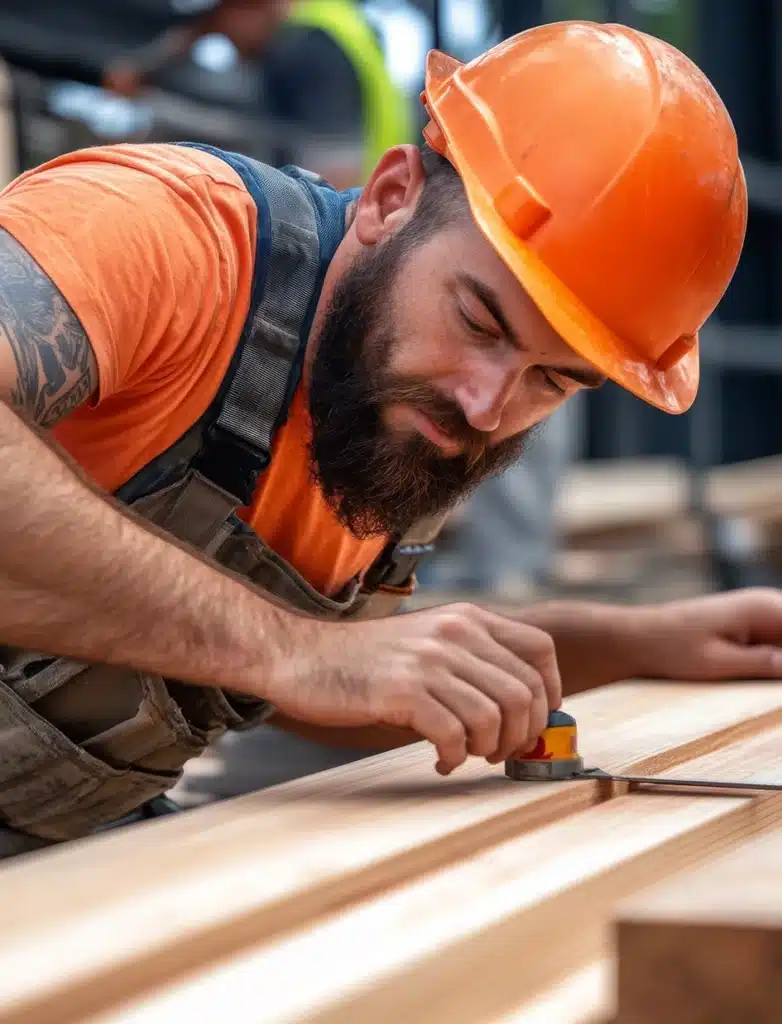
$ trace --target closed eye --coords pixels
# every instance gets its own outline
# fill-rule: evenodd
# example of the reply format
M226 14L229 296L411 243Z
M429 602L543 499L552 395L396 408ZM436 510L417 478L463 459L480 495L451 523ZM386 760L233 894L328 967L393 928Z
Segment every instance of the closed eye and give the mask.
M485 338L490 338L497 339L498 335L496 332L476 322L466 314L463 308L459 305L458 310L461 319L467 328L473 333Z

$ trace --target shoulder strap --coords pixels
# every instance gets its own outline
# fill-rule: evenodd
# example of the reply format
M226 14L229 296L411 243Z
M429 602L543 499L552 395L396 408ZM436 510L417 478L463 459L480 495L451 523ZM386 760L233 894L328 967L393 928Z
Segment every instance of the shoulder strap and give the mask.
M286 400L292 370L298 361L302 326L306 320L319 268L320 247L314 213L306 191L298 182L277 170L254 162L254 169L268 202L271 236L263 293L259 303L251 313L248 338L242 349L238 367L222 406L217 425L245 442L269 453L273 435Z
M226 154L256 200L259 218L257 264L249 314L225 390L219 398L217 418L209 428L198 463L199 472L247 505L251 500L258 477L269 464L274 433L284 419L296 383L313 304L320 281L320 243L314 211L306 188L296 179L249 158Z

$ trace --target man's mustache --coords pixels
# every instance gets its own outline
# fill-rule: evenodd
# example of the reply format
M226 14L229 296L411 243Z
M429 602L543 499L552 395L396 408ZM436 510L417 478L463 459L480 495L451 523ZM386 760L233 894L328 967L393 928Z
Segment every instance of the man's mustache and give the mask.
M409 405L423 413L448 435L458 441L463 449L461 457L465 459L469 467L474 466L485 453L489 445L489 434L474 428L468 423L460 406L454 401L441 394L427 382L410 379L390 378L373 390L372 399L380 405L397 404Z

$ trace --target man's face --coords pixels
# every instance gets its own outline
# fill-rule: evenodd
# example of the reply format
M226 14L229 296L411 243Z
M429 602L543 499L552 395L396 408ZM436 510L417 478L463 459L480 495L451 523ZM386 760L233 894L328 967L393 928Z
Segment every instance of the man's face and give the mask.
M314 475L340 518L357 536L404 532L416 519L450 509L488 477L500 473L519 458L531 430L582 386L599 386L603 378L557 336L468 216L422 240L414 219L379 244L365 248L337 284L316 343L309 397L313 428L312 455Z

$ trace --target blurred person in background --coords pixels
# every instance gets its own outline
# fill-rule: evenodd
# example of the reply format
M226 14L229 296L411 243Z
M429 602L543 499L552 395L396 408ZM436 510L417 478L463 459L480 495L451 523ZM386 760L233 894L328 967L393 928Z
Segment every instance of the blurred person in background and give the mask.
M413 140L411 104L389 73L379 39L357 0L220 0L215 6L195 16L190 23L175 26L147 47L112 62L106 70L103 84L122 95L137 95L160 68L186 55L199 40L215 34L227 38L243 58L260 60L265 88L260 113L278 124L284 139L282 146L289 160L323 177L338 190L364 184L383 152L392 146Z

